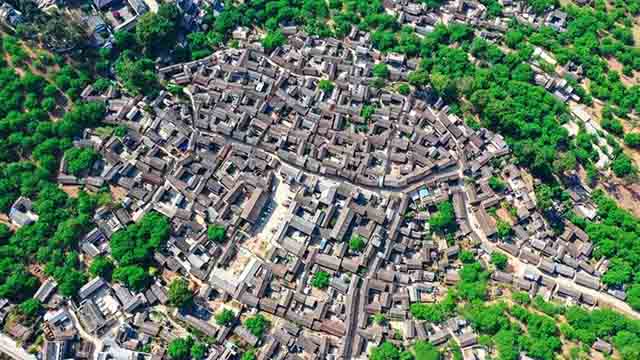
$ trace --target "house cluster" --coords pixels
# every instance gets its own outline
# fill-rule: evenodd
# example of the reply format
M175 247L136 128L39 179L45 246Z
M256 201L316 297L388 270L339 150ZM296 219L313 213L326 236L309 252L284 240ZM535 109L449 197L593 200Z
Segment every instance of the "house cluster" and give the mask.
M2 1L0 4L0 21L6 26L10 27L11 29L15 29L15 27L23 22L24 20L22 13L16 9L10 4L8 2Z
M83 99L104 102L107 108L106 124L126 127L126 132L106 135L88 131L75 145L95 148L104 158L78 177L68 173L66 159L61 162L58 180L62 185L82 185L94 191L109 185L118 196L120 206L99 208L94 219L95 226L80 242L85 259L109 253L109 237L153 210L169 218L172 232L166 246L153 255L162 277L140 294L98 277L86 284L78 293L77 315L84 329L97 336L110 336L113 350L151 353L161 359L164 346L179 333L175 321L214 340L208 350L211 359L228 359L239 352L237 344L258 348L259 359L307 356L318 359L363 357L369 347L387 340L399 342L422 339L438 345L454 340L468 353L479 351L476 333L461 319L452 319L442 324L429 324L412 318L410 304L439 301L448 287L458 282L460 246L430 236L429 221L443 201L452 202L457 226L451 238L479 243L485 238L531 267L521 279L507 272L495 272L492 279L534 293L545 286L550 294L567 297L593 305L596 299L553 280L558 276L599 291L601 268L591 260L592 245L585 233L568 223L562 236L556 236L536 209L534 192L516 166L495 167L510 152L503 138L487 130L470 128L428 89L404 95L371 86L373 64L387 63L390 81L403 81L417 65L399 54L383 54L367 48L367 35L354 29L345 41L312 39L292 29L291 42L268 55L258 46L220 51L204 59L158 69L160 75L183 90L181 95L162 91L156 98L128 97L112 87L101 94L89 86L82 92ZM166 274L182 274L197 284L196 309L177 311L169 315L174 321L161 320L149 310L168 302ZM272 329L259 339L238 320L227 326L218 325L211 316L232 298L239 304L238 318L258 312L268 315ZM493 209L506 202L515 209L514 236L498 240ZM217 224L227 229L225 242L215 242L207 236L207 224ZM376 314L403 325L399 339L394 328L372 321ZM493 175L506 179L507 191L495 191L488 183ZM328 287L319 289L313 285L317 273L328 274ZM331 89L320 89L320 78L331 80ZM353 239L361 240L362 246L352 246Z
M604 289L600 279L608 264L603 260L598 261L592 257L594 246L586 232L565 219L562 225L563 230L560 234L550 225L536 208L534 190L523 178L523 173L516 167L511 165L502 170L508 188L504 199L513 210L512 234L502 238L497 235L495 223L486 212L477 218L488 220L480 223L484 232L499 249L526 265L526 270L521 277L498 271L494 272L492 276L497 282L512 285L519 290L528 292L532 295L540 294L547 298L564 298L575 303L582 303L588 306L594 306L598 303L594 293ZM571 190L570 194L577 213L592 220L595 216L595 206L589 200L586 191ZM624 301L625 296L623 290L609 289L608 293Z
M373 64L384 61L389 67L391 80L403 80L415 65L400 55L384 55L362 48L364 34L354 31L349 41L305 39L295 34L290 45L267 57L259 48L221 51L206 59L159 69L162 76L185 89L179 97L163 91L157 98L127 97L112 88L101 94L89 87L82 92L83 99L104 102L109 112L104 122L128 128L125 134L100 135L89 131L74 145L92 147L104 157L81 176L70 175L63 158L58 181L65 186L81 185L96 190L109 185L120 193L120 206L99 208L94 219L96 226L80 240L82 253L88 259L109 253L108 240L115 232L140 219L146 212L157 211L171 220L171 238L153 257L162 272L179 273L198 283L197 310L175 312L174 319L216 341L208 350L218 358L228 358L238 351L233 342L260 347L259 358L295 356L304 353L317 359L366 355L367 347L395 337L390 326L374 324L372 317L378 314L402 323L406 341L417 338L441 344L452 339L471 352L477 338L469 326L458 318L447 324L433 325L412 319L409 310L412 303L439 301L448 286L457 283L460 247L429 237L428 221L442 201L453 201L458 226L455 238L473 237L463 185L465 176L483 176L492 161L510 153L503 138L486 130L474 130L453 114L428 90L403 96L370 86ZM167 343L171 338L171 325L149 317L150 306L167 303L167 282L162 279L140 294L97 277L81 288L77 312L84 329L101 337L117 328L116 347L138 352L150 343ZM231 299L242 305L242 313L259 311L269 316L273 331L258 339L239 322L221 327L211 319L218 303ZM206 224L218 224L228 229L224 243L211 242L206 233ZM330 281L326 290L312 287L314 275L327 272ZM334 85L330 91L319 89L319 78L329 79ZM360 248L349 246L354 237L364 242Z
M257 349L258 359L345 359L365 357L369 348L386 340L407 345L419 338L437 346L455 341L469 358L484 358L477 335L467 322L457 317L435 325L412 317L411 304L439 302L449 287L459 282L461 243L494 247L527 266L520 276L509 268L492 273L492 281L520 290L595 306L606 263L592 259L593 244L586 233L567 221L561 234L556 233L537 209L532 180L515 165L506 165L510 151L503 137L488 130L471 128L428 88L406 94L372 86L374 64L387 64L390 82L403 82L419 63L400 54L383 54L371 48L370 35L354 28L344 40L313 38L293 26L282 29L290 41L267 54L242 27L232 33L242 48L222 50L200 60L159 68L159 75L172 86L153 98L126 96L113 86L101 93L90 85L81 93L82 100L103 102L108 110L104 123L118 128L112 134L88 129L73 146L94 148L103 157L81 175L71 174L63 157L57 180L62 186L82 186L93 191L109 188L118 204L97 209L93 221L95 226L79 241L84 262L110 253L109 240L114 234L153 211L166 216L172 228L167 243L152 255L158 276L148 288L138 293L99 277L91 279L68 305L57 293L55 281L45 281L35 296L46 306L44 359L97 357L163 359L168 342L191 331L208 339L207 359L231 359L245 349ZM504 19L487 19L485 5L469 0L452 1L436 14L422 5L388 0L384 8L397 13L401 22L414 26L419 34L429 33L441 20L472 22L485 39L497 39L507 29ZM167 312L169 282L176 274L188 278L196 294L193 307ZM505 12L516 12L531 24L545 24L562 31L567 19L559 12L536 17L520 2L503 1ZM570 84L535 67L535 81L564 101L577 99ZM429 223L444 202L452 202L456 227L448 236L434 237ZM9 216L16 227L38 220L27 198L19 198ZM265 336L255 336L241 320L256 313L265 314L271 325ZM508 236L499 235L497 208L510 208L512 230ZM579 191L571 194L583 216L593 216L593 205ZM234 307L236 319L225 326L215 322L214 315L226 307ZM225 240L213 239L207 231L211 224L225 229ZM137 3L94 0L98 9ZM85 338L100 338L103 346L94 350ZM496 189L491 180L495 177L505 180L505 190ZM624 291L609 288L610 295L624 299ZM327 284L318 285L319 273L328 278ZM373 321L382 315L388 322ZM545 56L539 52L531 62ZM16 337L26 330L16 328Z

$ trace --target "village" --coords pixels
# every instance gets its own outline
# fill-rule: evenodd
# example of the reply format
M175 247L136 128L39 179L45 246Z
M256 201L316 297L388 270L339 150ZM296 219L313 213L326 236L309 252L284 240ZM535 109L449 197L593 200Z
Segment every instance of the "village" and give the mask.
M400 93L397 89L420 64L404 55L373 50L370 35L354 26L343 40L307 36L301 27L282 27L288 43L266 53L251 30L241 27L232 32L239 48L224 48L200 60L158 67L159 78L170 87L154 97L126 95L116 84L101 92L89 84L81 93L82 100L103 103L108 111L103 123L122 130L107 134L87 128L74 147L93 149L102 156L89 170L74 175L63 157L56 182L63 188L97 192L107 187L118 202L98 209L92 221L95 225L80 241L81 260L88 265L97 257L110 257L110 238L154 212L166 218L170 226L168 241L153 253L154 279L145 290L137 292L101 277L93 277L72 300L60 295L54 278L43 282L34 296L47 310L39 325L11 324L6 339L0 338L0 349L15 358L56 360L69 359L169 359L167 344L193 334L206 342L206 359L236 359L249 350L259 359L367 359L372 348L387 340L402 347L420 339L436 347L457 345L466 359L491 359L492 351L479 342L480 334L460 315L436 324L412 315L412 304L438 304L460 282L465 253L471 253L490 274L489 299L498 300L520 291L553 303L577 305L586 309L610 308L637 320L640 315L627 304L624 288L609 288L601 282L609 261L594 255L594 244L587 233L564 218L561 234L543 217L534 188L539 180L512 162L511 150L502 136L483 128L472 128L430 90ZM419 34L431 33L438 22L471 24L478 36L489 41L502 38L510 18L563 31L566 15L557 9L539 17L518 1L501 0L504 16L488 19L485 5L472 0L456 0L433 12L421 3L387 0L384 8ZM540 62L555 64L552 56L538 47L530 61L536 82L572 109L571 121L563 126L574 136L579 126L596 135L602 132L564 76L582 79L582 69L571 63L550 74ZM582 219L596 219L597 208L590 196L592 189L578 179L569 190L571 207ZM39 220L31 199L20 197L7 216L16 229ZM190 307L176 307L169 303L169 285L177 278L186 279L194 296ZM592 346L593 359L604 359L614 352L612 344L599 338ZM258 337L246 326L246 318L265 318L269 327ZM34 355L24 352L40 326L44 339L41 353ZM454 208L445 231L431 228L433 218L447 216L445 203ZM384 86L371 86L381 63L388 73ZM230 309L234 318L220 325L215 315ZM0 300L0 318L5 319L14 305ZM509 259L499 270L491 259L496 252ZM604 139L599 164L604 168L609 161ZM0 15L17 21L13 11L2 6ZM212 227L224 230L224 239L210 236ZM519 359L534 359L521 352Z

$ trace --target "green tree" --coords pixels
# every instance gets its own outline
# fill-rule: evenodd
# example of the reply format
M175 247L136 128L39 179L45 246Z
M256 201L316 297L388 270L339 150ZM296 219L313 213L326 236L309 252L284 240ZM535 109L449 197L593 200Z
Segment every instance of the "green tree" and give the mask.
M386 322L386 318L383 313L378 313L373 316L373 322L378 325L382 325Z
M381 345L372 349L370 357L371 360L400 360L400 350L392 343L388 341L384 341Z
M136 265L130 265L126 266L120 266L114 271L113 275L113 279L120 282L124 284L129 288L135 291L140 291L144 289L148 284L150 280L150 277L143 267Z
M167 218L156 212L151 212L146 214L138 223L129 225L124 229L113 234L110 240L112 255L117 261L119 266L124 266L136 264L145 265L151 261L153 252L166 242L169 237L170 226Z
M624 177L628 175L632 174L636 172L635 168L630 158L624 154L621 154L615 158L611 164L611 168L617 177Z
M174 3L166 3L161 5L156 13L152 12L148 12L141 16L138 21L135 28L135 36L137 43L143 46L147 52L155 52L166 49L170 49L175 42L179 17L179 9Z
M471 263L475 261L475 257L473 253L472 252L467 250L462 250L459 257L462 262L465 263Z
M330 276L327 272L323 271L319 271L315 273L314 274L311 281L311 285L316 288L323 289L328 287L330 282Z
M12 236L12 232L10 228L5 224L0 224L0 244L6 244L6 243L10 238Z
M117 77L122 83L125 89L133 95L150 95L152 96L158 92L160 87L155 70L155 65L153 61L147 58L141 58L135 59L133 54L126 52L120 56L116 62L115 67Z
M106 257L102 256L98 256L93 259L89 268L89 272L94 276L99 276L104 278L110 281L114 266L113 261Z
M496 225L497 230L497 234L499 238L504 239L508 238L511 235L513 231L511 225L505 221L498 219Z
M428 221L431 230L436 233L441 234L450 234L454 233L457 229L457 224L455 220L455 215L452 203L450 201L446 201L438 204L436 212L432 214Z
M366 105L362 107L362 109L360 115L361 116L366 120L370 120L375 112L375 107L371 105Z
M227 326L231 324L235 319L235 313L231 310L227 309L223 309L222 311L215 315L215 320L218 325L223 326Z
M185 279L181 278L175 278L170 284L168 293L169 301L172 305L176 307L181 308L191 303L193 299L193 292L189 288L189 283Z
M499 177L493 176L489 179L488 183L491 189L497 192L501 192L505 190L506 186L506 185Z
M171 341L168 346L167 352L169 356L172 360L186 360L189 358L193 341L191 338L178 338Z
M217 243L221 243L223 242L225 237L226 229L225 227L221 225L213 224L214 225L209 225L207 229L207 233L208 239Z
M530 302L530 298L528 293L521 291L516 292L512 293L512 299L517 303L521 305L528 305Z
M207 347L206 343L198 342L193 344L190 351L192 360L200 360L204 359L207 351Z
M319 80L318 86L320 90L326 93L332 92L335 86L334 83L329 80L325 79L320 79L322 80Z
M32 319L36 317L43 309L42 304L37 300L32 298L26 300L19 305L19 309L20 313L27 317L27 318Z
M251 350L247 351L242 354L241 360L256 360L257 358L255 354L255 351Z
M627 146L634 148L640 148L640 133L628 133L624 135L624 141Z
M377 63L379 64L375 64L372 68L372 72L374 76L380 78L384 79L388 78L389 74L389 70L387 65L383 63Z
M266 318L261 314L257 314L257 315L250 317L245 320L244 325L253 335L259 338L262 337L268 326L268 322Z
M409 85L405 84L399 84L397 88L398 93L399 93L402 95L407 95L411 93L411 89Z
M418 340L415 344L413 348L415 355L415 360L440 360L441 356L440 352L430 343L422 340Z
M266 51L270 51L276 48L276 47L284 45L286 42L286 38L280 30L268 32L266 36L262 40L262 45Z
M366 244L363 237L357 234L353 234L349 242L349 248L351 251L358 252L362 251L366 246Z
M93 165L95 161L99 159L99 155L94 149L90 148L82 148L74 147L65 151L64 155L67 162L67 168L68 172L74 175L79 175L83 172L89 170Z
M508 264L508 257L504 254L500 252L494 250L491 254L491 263L495 265L497 269L504 270Z

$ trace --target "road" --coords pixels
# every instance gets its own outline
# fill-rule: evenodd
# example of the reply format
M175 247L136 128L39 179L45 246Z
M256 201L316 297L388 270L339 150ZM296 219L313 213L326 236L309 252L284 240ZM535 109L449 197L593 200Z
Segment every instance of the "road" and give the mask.
M75 327L78 331L81 338L94 344L95 348L94 355L94 359L96 359L98 352L102 351L103 345L103 341L100 339L92 335L85 331L77 317L73 308L69 306L68 311L69 315L74 324Z
M14 359L19 360L36 360L35 356L28 353L24 349L17 345L17 343L9 337L3 334L0 334L0 352Z

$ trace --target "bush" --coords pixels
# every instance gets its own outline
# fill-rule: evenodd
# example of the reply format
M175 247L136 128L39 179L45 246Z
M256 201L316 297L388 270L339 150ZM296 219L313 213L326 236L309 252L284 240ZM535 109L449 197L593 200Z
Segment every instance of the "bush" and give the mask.
M19 309L20 313L30 319L34 318L41 312L43 308L41 304L38 300L31 298L33 299L28 299L23 302L19 305Z
M208 239L217 243L221 243L223 242L225 237L226 229L224 226L215 224L213 225L209 225L207 232Z
M180 278L176 278L170 283L168 295L170 304L174 306L180 308L185 306L189 304L193 299L193 294L189 287L189 283L184 279Z
M215 315L215 320L218 325L223 326L227 326L231 324L235 319L235 313L232 311L228 309L223 309L222 311Z
M372 72L374 76L379 78L386 79L389 75L389 71L387 65L383 63L377 63L379 64L375 64L372 68Z
M358 252L362 251L366 246L366 244L362 236L355 234L351 237L351 238L349 242L349 247L351 251Z
M505 269L508 263L508 257L504 254L500 252L497 251L493 251L491 255L491 263L495 265L497 269L503 270Z
M104 278L110 281L114 266L112 261L108 258L103 256L98 256L93 259L89 268L89 272L94 276L99 276Z
M497 192L501 192L505 190L506 186L506 185L499 177L493 176L488 180L489 187L493 190Z
M634 148L640 148L640 133L626 133L624 137L624 141L627 146Z
M319 271L315 273L314 274L312 278L311 285L316 288L323 289L328 287L330 282L330 277L328 273L324 271Z
M330 80L325 79L321 79L318 84L319 89L324 92L327 93L332 92L335 86Z
M79 148L75 147L65 151L64 157L67 163L67 169L68 173L78 176L85 171L89 170L93 166L94 162L100 158L99 154L91 148Z
M244 324L247 329L255 336L259 338L262 337L268 325L268 322L264 316L260 314L255 315L246 319Z
M397 88L398 93L399 93L402 95L406 95L410 94L411 90L410 86L406 84L399 84Z

